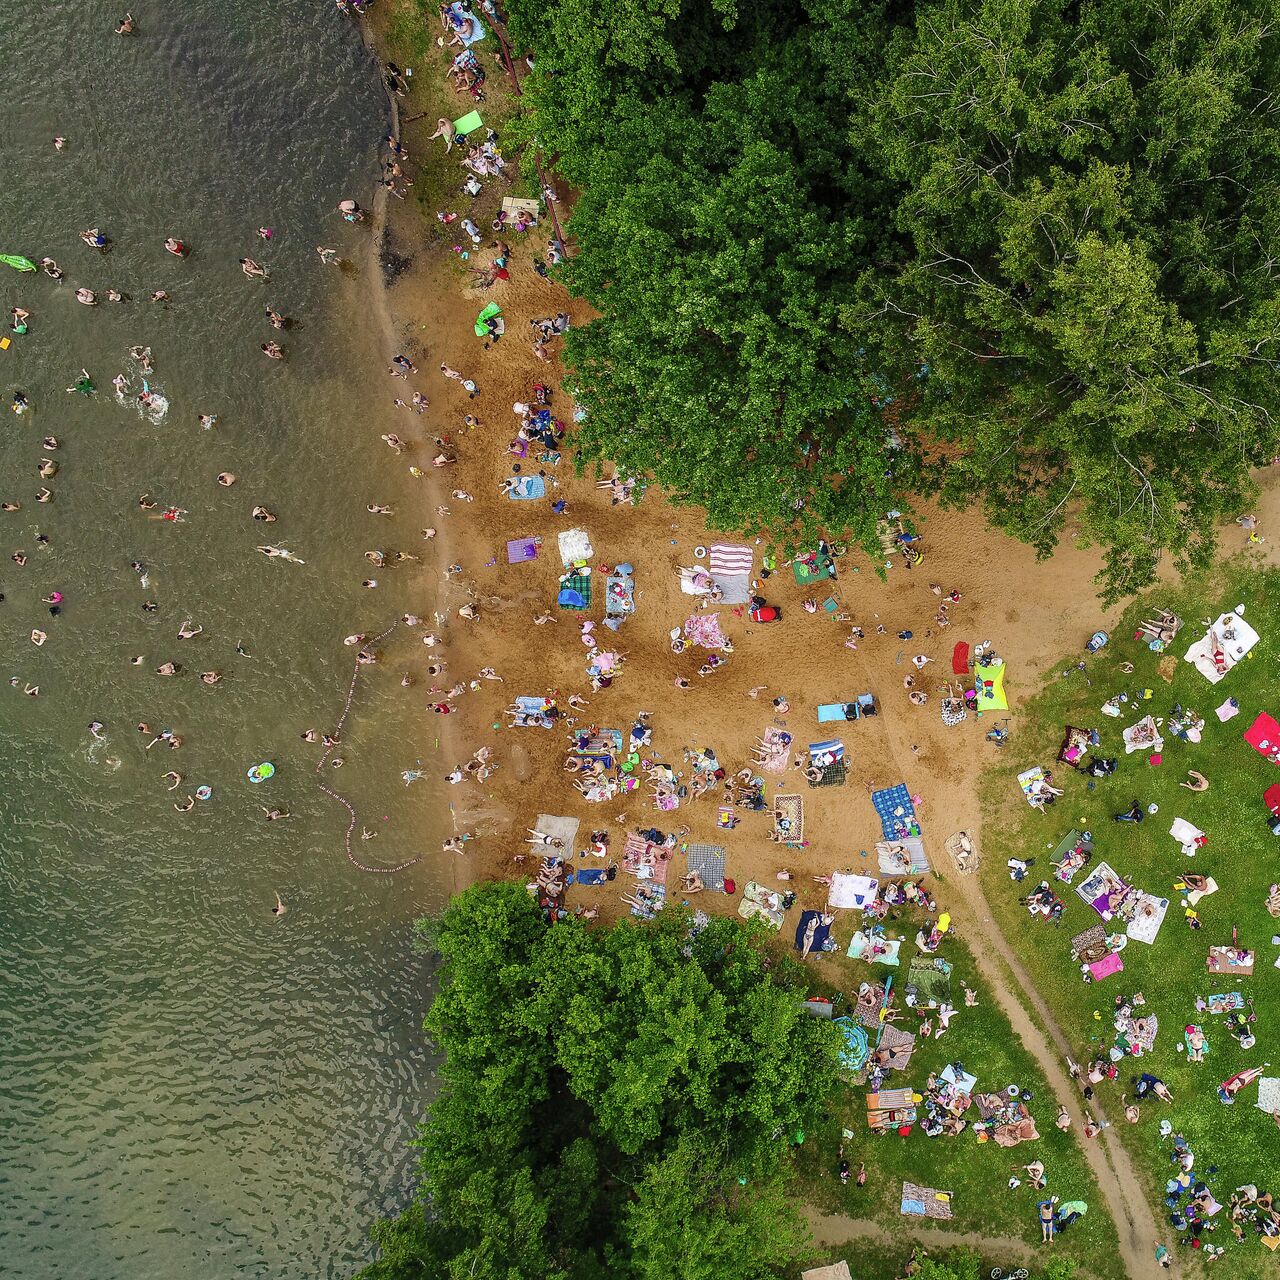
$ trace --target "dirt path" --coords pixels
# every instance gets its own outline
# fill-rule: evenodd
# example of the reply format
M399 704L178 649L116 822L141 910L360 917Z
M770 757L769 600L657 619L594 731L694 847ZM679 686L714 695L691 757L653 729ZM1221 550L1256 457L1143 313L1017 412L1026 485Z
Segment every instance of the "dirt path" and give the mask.
M909 1236L909 1243L920 1243L928 1249L953 1249L970 1248L988 1258L995 1254L1005 1255L1005 1265L1041 1263L1044 1258L1034 1247L1019 1239L991 1236L939 1227L914 1224L905 1232L891 1230L874 1221L853 1218L843 1215L810 1213L808 1217L815 1243L828 1246L839 1246L855 1240L868 1240L886 1247L904 1247L904 1235Z

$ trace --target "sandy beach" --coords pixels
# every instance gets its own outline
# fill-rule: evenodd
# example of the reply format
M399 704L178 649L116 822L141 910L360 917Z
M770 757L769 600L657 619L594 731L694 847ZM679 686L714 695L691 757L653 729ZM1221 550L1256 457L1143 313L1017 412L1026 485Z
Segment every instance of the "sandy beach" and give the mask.
M487 234L477 249L455 223L443 227L412 199L388 201L388 248L425 243L387 288L390 333L415 363L432 409L412 423L420 466L438 432L458 461L426 476L420 523L434 525L440 628L448 669L435 683L443 691L491 666L503 682L481 681L455 701L456 714L441 716L434 786L479 747L490 746L499 769L481 785L468 780L442 791L453 832L479 834L452 863L455 890L476 879L530 875L534 860L523 838L539 812L578 817L582 831L610 830L609 862L618 862L627 830L650 827L726 847L726 875L740 887L752 879L772 886L779 869L792 869L801 908L826 901L811 875L853 866L881 835L869 792L903 782L914 797L932 848L958 829L982 836L975 782L997 750L985 738L992 716L942 724L942 689L952 679L952 647L989 642L1008 665L1006 689L1013 710L1049 667L1109 622L1092 583L1100 558L1064 542L1050 561L1038 562L1031 549L989 529L978 514L920 505L923 563L909 570L899 554L877 565L856 549L838 560L837 582L801 587L785 563L766 582L759 579L766 544L707 527L698 509L673 507L653 488L636 505L614 504L594 474L575 476L569 446L557 466L537 463L535 446L520 470L546 475L546 499L513 502L498 492L518 461L506 451L521 421L511 406L532 402L534 383L550 386L552 415L571 425L572 399L561 387L564 370L533 355L529 321L564 311L578 324L590 318L582 303L531 270L551 234L549 221L511 241L510 279L483 290L471 287L465 269L492 261L489 225L511 182L490 178L481 197L454 196L439 208L472 217ZM793 762L784 776L766 775L767 794L801 794L804 804L804 848L771 843L769 813L744 813L736 830L718 830L719 787L664 814L650 804L646 787L600 804L586 803L563 768L569 729L628 729L646 711L654 732L643 758L665 762L687 783L685 752L711 748L729 775L747 766L755 739L771 725L791 734ZM706 650L673 655L668 632L699 612L696 598L680 593L679 569L702 564L695 551L719 541L752 547L754 588L783 613L781 622L753 624L744 606L713 609L735 650L722 667L703 679L696 674ZM465 173L440 140L431 141L446 56L418 70L401 113L416 120L402 131L417 181L455 190ZM584 529L594 549L595 599L584 614L557 609L559 532ZM838 735L847 752L847 785L809 789L794 762L807 743ZM635 610L615 635L602 629L602 570L627 562L635 566ZM625 654L625 664L610 688L591 693L580 626L589 619L603 646ZM508 728L505 712L517 695L555 697L563 716L555 729ZM569 889L567 906L596 906L604 919L626 910L619 897L635 883L623 875L603 889ZM881 714L844 725L818 725L817 706L873 693ZM474 336L474 317L491 301L502 307L506 334L493 343ZM507 564L508 541L541 538L536 560ZM838 589L847 622L802 607L829 595ZM490 100L508 91L489 49L485 60ZM442 362L477 383L475 399L438 373ZM381 8L369 28L382 48L390 9ZM698 906L733 911L736 901L708 892ZM929 702L913 706L903 679L909 675ZM956 591L945 628L937 620L939 604ZM480 611L472 623L457 614L470 600ZM566 706L573 693L588 699L584 711ZM1223 532L1228 549L1241 541L1235 528ZM454 489L464 489L475 501L452 499ZM678 871L668 887L678 901Z

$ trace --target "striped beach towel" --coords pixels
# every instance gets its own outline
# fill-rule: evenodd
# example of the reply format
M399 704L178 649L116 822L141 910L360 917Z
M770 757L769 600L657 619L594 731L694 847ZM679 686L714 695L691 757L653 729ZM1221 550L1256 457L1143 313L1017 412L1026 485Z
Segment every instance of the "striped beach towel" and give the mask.
M753 565L753 552L751 547L731 544L712 544L709 550L709 568L712 575L723 574L730 575L751 573Z

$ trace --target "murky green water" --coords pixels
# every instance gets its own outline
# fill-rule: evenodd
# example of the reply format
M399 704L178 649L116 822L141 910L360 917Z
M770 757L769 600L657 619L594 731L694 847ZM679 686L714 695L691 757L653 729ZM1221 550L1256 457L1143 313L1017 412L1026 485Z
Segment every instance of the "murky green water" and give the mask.
M438 856L398 876L362 875L345 860L346 812L316 789L317 750L298 735L335 722L353 669L344 634L379 631L405 609L427 610L412 568L375 573L359 554L367 548L422 550L407 467L377 440L392 428L385 344L367 316L368 279L321 266L313 248L333 244L363 263L361 241L333 213L343 194L368 201L386 106L371 57L328 0L190 0L135 4L140 38L116 38L114 9L59 0L2 10L5 183L0 184L0 251L56 258L65 282L1 271L2 306L29 308L32 330L0 355L5 404L20 387L34 410L0 424L0 496L23 507L0 517L0 638L6 679L0 683L0 1276L45 1277L345 1276L364 1254L367 1222L404 1191L407 1139L431 1076L418 1028L429 993L426 961L410 949L411 919L440 901ZM323 775L381 835L357 846L365 861L395 863L420 851L428 793L398 777L432 746L420 698L399 688L400 671L421 666L425 649L401 631L362 685L340 749L348 764ZM156 424L115 400L111 384L134 344L150 345L168 414ZM262 357L267 302L298 319L283 364ZM149 519L136 503L142 493L190 512L181 525ZM183 735L182 750L146 749L139 720ZM133 295L125 306L78 306L78 286ZM60 462L49 506L34 501L44 456ZM76 233L96 223L115 243L104 257L81 245ZM236 265L246 253L270 266L269 283L247 282ZM244 770L264 758L278 765L274 780L251 787ZM214 798L182 814L171 803L202 783ZM253 547L273 540L307 563L266 560ZM93 398L66 393L82 365L100 387ZM166 233L194 246L188 262L162 252ZM249 518L255 502L280 514L269 528ZM266 823L258 803L290 810L289 820ZM194 641L175 638L186 617L205 628ZM172 680L151 673L170 658L187 670ZM369 501L396 505L394 520L366 514ZM42 596L63 592L63 615L51 619ZM187 777L172 796L160 776L172 767ZM175 296L167 309L145 301L159 287ZM281 920L270 913L276 889L290 906ZM195 676L208 668L225 672L212 688ZM198 413L219 414L216 430L200 430ZM91 719L106 725L102 744L85 730ZM214 482L224 469L240 477L230 490ZM276 229L269 246L253 236L263 223Z

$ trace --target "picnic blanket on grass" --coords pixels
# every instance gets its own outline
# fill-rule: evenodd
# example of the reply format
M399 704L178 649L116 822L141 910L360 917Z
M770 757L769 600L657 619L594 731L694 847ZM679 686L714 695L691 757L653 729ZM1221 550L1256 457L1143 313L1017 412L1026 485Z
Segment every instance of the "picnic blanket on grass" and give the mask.
M688 862L688 871L699 875L706 889L710 891L724 892L725 851L723 847L705 844L691 843L685 846Z
M835 577L834 564L831 557L817 552L812 559L796 558L792 563L794 579L798 585L807 585L817 581Z
M883 1065L887 1068L895 1070L907 1070L916 1042L916 1037L911 1033L904 1031L889 1023L885 1023L881 1032L877 1049L883 1052L885 1059Z
M1127 755L1136 751L1159 752L1164 745L1153 716L1148 715L1124 730L1122 735Z
M1079 962L1093 962L1102 958L1106 953L1106 932L1102 924L1095 924L1073 937L1071 943L1073 959Z
M952 964L936 956L917 956L912 958L908 968L906 992L907 1003L917 1008L937 1008L940 1004L949 1002Z
M1063 882L1071 885L1076 873L1087 864L1087 856L1092 850L1092 843L1084 840L1083 833L1073 828L1060 840L1049 860L1057 867L1056 878Z
M774 829L785 842L792 843L802 841L804 831L804 814L802 797L796 794L776 795L773 802L774 815Z
M876 842L879 869L882 873L893 876L918 876L930 872L930 865L921 840L915 836L901 839Z
M1254 955L1252 951L1243 952L1239 949L1222 946L1210 947L1206 965L1207 971L1212 973L1229 974L1237 976L1252 976L1254 968Z
M1123 971L1124 967L1122 959L1119 953L1110 953L1101 959L1089 964L1089 971L1094 981L1101 981L1110 976Z
M902 1215L944 1220L952 1220L952 1193L924 1187L904 1181L902 1191L900 1211Z
M1110 920L1131 888L1107 862L1100 862L1087 879L1076 888L1076 893L1106 920Z
M1154 943L1169 907L1169 900L1141 892L1138 896L1133 915L1126 928L1127 936L1131 939L1150 945Z
M1254 647L1260 638L1258 633L1236 614L1223 613L1203 636L1191 645L1184 656L1186 661L1191 662L1210 683L1216 684Z
M753 566L753 551L751 547L733 544L712 544L709 549L708 567L711 578L721 593L721 602L727 605L739 605L747 603L750 597L750 583Z
M1269 757L1280 749L1280 722L1267 713L1260 713L1244 735L1244 741L1265 757Z
M1259 1088L1258 1100L1256 1104L1257 1108L1273 1115L1280 1115L1280 1077L1261 1077L1258 1082Z
M1017 775L1018 784L1024 796L1030 805L1033 796L1032 787L1033 783L1045 780L1045 770L1038 765Z
M908 836L919 836L920 832L916 821L910 793L904 783L892 787L872 792L871 801L881 821L883 834L886 840L899 839Z
M846 953L849 958L858 959L865 959L870 963L880 963L890 967L899 967L900 963L899 953L902 943L902 939L887 939L879 929L873 929L870 933L860 930L856 931L851 939Z

